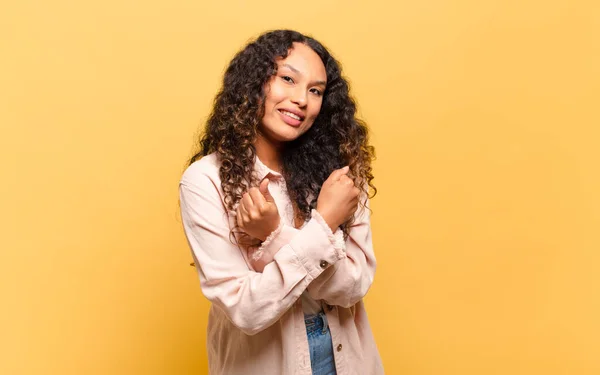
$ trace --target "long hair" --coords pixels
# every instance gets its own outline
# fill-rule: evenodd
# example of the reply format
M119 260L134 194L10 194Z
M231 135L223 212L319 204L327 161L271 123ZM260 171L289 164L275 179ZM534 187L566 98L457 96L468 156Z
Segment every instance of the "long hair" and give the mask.
M277 71L277 58L286 58L294 43L303 43L319 55L326 69L327 81L320 112L311 128L299 138L286 144L282 153L282 174L285 179L288 193L300 219L308 220L311 209L315 208L321 186L333 170L349 165L349 175L366 196L374 196L377 190L372 183L373 178L371 163L375 156L374 148L368 144L368 130L365 123L356 117L356 105L349 93L349 84L342 75L340 65L322 44L312 38L291 30L275 30L263 34L239 51L231 61L224 75L222 87L215 98L213 108L199 141L199 150L189 161L189 165L204 156L215 152L220 162L220 175L227 208L232 211L247 189L259 183L253 173L256 154L254 145L259 125L264 113L265 94L263 87ZM352 218L341 226L346 238Z

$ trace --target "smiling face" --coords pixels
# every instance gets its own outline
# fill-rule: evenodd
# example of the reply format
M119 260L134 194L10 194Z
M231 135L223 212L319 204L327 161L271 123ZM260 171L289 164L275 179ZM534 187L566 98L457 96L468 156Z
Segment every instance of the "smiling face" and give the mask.
M274 146L279 146L283 143L294 140L306 132L312 126L320 111L326 84L326 70L319 56L307 45L295 42L286 59L277 59L277 74L271 77L265 85L264 115L259 128L259 136Z

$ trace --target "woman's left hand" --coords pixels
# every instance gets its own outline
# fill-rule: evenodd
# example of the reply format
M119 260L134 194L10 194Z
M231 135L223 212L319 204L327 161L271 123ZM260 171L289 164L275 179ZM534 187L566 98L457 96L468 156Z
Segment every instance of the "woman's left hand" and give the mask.
M244 232L253 237L264 241L272 232L276 230L280 222L280 216L275 202L268 189L269 179L267 178L261 182L259 188L254 187L242 196L237 211L237 224Z

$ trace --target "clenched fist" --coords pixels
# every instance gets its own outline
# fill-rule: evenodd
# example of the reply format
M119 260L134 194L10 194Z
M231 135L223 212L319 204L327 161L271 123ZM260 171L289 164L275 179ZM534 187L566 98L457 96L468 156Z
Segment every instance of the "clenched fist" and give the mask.
M360 191L354 184L353 180L347 176L349 169L348 165L342 169L334 170L323 184L317 200L317 210L334 233L339 226L348 220L354 214L358 207Z
M279 226L280 218L276 204L268 189L269 179L265 178L257 189L255 186L242 196L237 211L237 221L238 225L246 234L263 241Z

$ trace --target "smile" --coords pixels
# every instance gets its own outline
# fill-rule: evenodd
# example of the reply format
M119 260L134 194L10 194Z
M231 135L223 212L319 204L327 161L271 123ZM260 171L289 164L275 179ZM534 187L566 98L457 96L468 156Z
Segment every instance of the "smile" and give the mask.
M301 117L295 114L284 110L280 110L281 113L287 116L300 121L303 119Z

